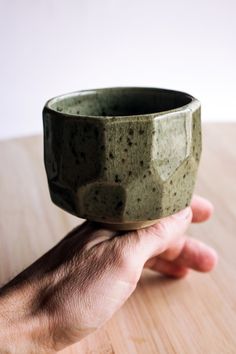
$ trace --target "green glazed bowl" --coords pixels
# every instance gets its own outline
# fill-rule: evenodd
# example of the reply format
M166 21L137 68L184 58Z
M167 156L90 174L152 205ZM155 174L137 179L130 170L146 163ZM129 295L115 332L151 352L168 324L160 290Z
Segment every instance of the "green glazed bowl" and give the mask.
M201 152L201 133L200 102L184 92L154 88L128 87L119 87L81 91L59 96L48 101L43 109L44 133L44 158L51 198L54 203L65 210L79 217L105 224L110 228L124 230L140 228L153 224L156 220L177 212L189 205L192 195Z

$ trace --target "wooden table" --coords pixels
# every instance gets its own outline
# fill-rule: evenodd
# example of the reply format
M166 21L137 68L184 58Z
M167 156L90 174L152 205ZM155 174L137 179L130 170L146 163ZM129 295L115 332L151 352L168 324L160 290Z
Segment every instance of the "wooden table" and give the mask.
M236 124L209 124L204 126L204 146L196 192L210 198L215 205L215 213L213 219L205 224L192 226L190 234L210 244L218 250L220 257L218 267L210 274L200 274L193 271L185 280L170 280L148 271L144 273L134 294L106 326L78 344L66 349L61 353L104 354L114 353L119 354L136 353L159 354L191 354L195 353L208 354L236 353ZM0 186L0 278L1 285L10 279L51 247L73 227L82 221L58 209L50 200L42 158L42 136L29 137L0 142L0 159L1 163Z

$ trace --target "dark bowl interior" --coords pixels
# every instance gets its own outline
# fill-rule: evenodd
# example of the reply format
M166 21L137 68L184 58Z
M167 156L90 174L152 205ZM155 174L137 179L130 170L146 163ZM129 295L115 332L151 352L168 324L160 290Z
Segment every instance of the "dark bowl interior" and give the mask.
M128 116L149 114L172 110L179 108L188 104L193 100L192 96L185 93L171 90L148 88L140 88L125 87L121 88L109 88L93 90L81 91L72 94L61 96L49 102L49 107L53 110L67 114L86 116Z

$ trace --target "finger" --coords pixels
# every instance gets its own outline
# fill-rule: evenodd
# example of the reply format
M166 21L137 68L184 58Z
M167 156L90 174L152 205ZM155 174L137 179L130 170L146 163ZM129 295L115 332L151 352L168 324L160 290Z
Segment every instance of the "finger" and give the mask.
M131 245L132 251L134 253L142 259L144 263L150 258L163 252L179 239L184 234L191 222L192 217L192 213L191 208L187 207L178 213L159 220L157 223L149 227L128 233L124 238L129 237L129 245Z
M166 251L159 255L159 259L160 258L164 259L168 261L172 261L176 259L180 254L183 249L184 245L186 241L186 236L184 235L182 235L179 239L170 246Z
M197 240L193 239L186 239L181 252L180 253L177 258L171 261L169 255L164 253L159 256L154 257L146 262L145 267L169 276L178 277L184 277L187 273L189 268L202 272L207 272L213 269L217 263L218 257L216 251L210 247L203 243Z
M177 258L173 262L173 264L180 267L191 268L195 270L203 272L207 272L213 269L217 263L218 256L215 250L200 241L195 239L187 238L184 245L182 250Z
M186 276L188 272L188 268L185 268L187 267L177 265L170 261L156 257L154 257L156 258L149 261L145 264L145 267L170 277L180 278ZM154 260L153 261L153 262L150 261Z
M202 197L198 196L195 195L192 199L191 204L191 206L193 214L192 222L202 222L209 219L211 216L213 212L213 208L214 210L212 203L206 199Z

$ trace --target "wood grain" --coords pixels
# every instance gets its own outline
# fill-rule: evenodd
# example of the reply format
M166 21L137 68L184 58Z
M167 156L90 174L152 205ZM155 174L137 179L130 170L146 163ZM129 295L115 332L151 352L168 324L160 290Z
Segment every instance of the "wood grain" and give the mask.
M216 248L220 256L218 267L210 274L199 274L193 271L185 280L169 280L146 270L143 275L134 294L106 326L77 344L61 352L63 354L124 354L128 353L141 354L173 354L236 353L236 153L236 124L217 124L204 125L203 153L196 190L200 194L212 200L215 206L215 214L211 221L201 225L191 226L190 235L205 241ZM82 221L63 212L50 201L42 157L42 136L31 137L0 142L0 159L1 163L0 182L0 283L4 283L15 275L59 241L69 230Z

